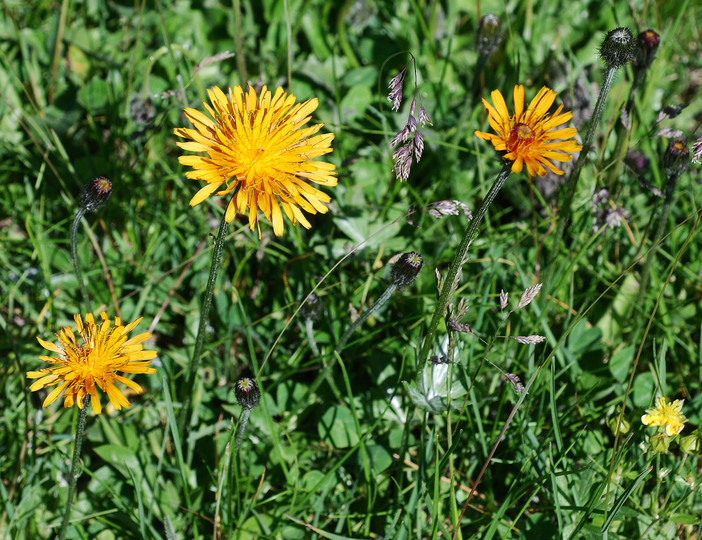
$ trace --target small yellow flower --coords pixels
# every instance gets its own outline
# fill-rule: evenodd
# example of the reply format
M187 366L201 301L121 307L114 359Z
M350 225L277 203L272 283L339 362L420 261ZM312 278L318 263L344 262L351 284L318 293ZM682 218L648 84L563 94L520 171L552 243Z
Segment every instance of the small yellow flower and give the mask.
M319 106L316 98L297 105L295 96L286 94L280 86L273 97L264 85L258 98L252 87L245 94L241 87L236 86L226 95L217 86L207 91L213 107L203 103L211 118L193 108L185 108L184 113L195 129L179 128L174 130L175 135L191 141L177 143L184 151L205 152L207 156L185 155L178 158L181 164L192 167L186 177L207 182L190 201L191 207L199 204L215 192L219 196L225 196L236 190L228 205L225 216L226 222L231 222L237 214L248 213L250 228L258 227L259 239L261 234L258 218L259 208L272 225L276 237L283 234L283 211L294 226L298 222L310 229L310 224L301 210L311 214L328 212L324 203L332 201L328 195L312 187L310 183L335 187L337 180L334 165L314 159L332 151L333 134L315 135L325 124L302 127L311 119L310 114Z
M641 418L642 423L647 426L659 426L663 428L668 436L673 436L679 434L682 430L687 419L682 413L682 407L685 400L676 400L671 403L667 403L666 398L659 395L656 399L655 408L646 410L646 413Z
M515 85L513 92L515 114L511 116L500 90L490 92L494 107L484 99L482 101L488 112L488 122L498 135L475 131L477 137L490 141L498 152L504 152L503 159L513 161L512 172L520 172L525 164L530 176L545 176L547 172L544 166L556 174L562 175L563 171L555 167L549 160L564 162L570 161L574 152L580 151L582 147L573 138L577 133L575 128L553 129L569 121L573 117L571 112L561 114L562 105L551 115L547 114L558 94L547 87L543 87L524 112L524 89L522 85Z
M142 343L152 336L149 332L142 333L129 339L127 334L139 324L141 318L123 327L120 317L115 318L114 327L105 312L101 312L102 323L97 325L91 313L87 314L84 323L80 315L73 316L83 343L79 343L70 327L63 327L57 335L59 344L55 344L37 338L41 346L60 357L38 356L54 367L27 372L28 379L39 379L30 386L31 391L57 385L44 400L43 407L49 406L64 392L64 407L77 406L82 409L85 396L90 395L92 408L99 415L102 410L97 388L107 393L109 400L115 409L128 408L131 404L114 383L119 382L138 392L143 391L140 385L116 373L154 373L156 368L148 367L157 355L155 350L143 350Z

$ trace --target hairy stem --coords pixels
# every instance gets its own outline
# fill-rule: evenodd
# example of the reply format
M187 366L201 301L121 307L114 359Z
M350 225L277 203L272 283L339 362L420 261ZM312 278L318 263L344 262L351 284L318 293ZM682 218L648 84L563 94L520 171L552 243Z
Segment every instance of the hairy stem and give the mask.
M75 443L69 481L69 488L61 528L58 537L59 540L64 540L67 531L76 490L77 480L80 475L80 466L82 446L89 400L89 394L84 399L82 408L79 409L79 414L75 438Z
M204 344L209 313L211 306L216 280L221 264L221 260L228 224L225 220L226 214L222 216L217 237L214 244L209 276L203 300L195 345L191 362L188 367L188 372L185 389L185 403L181 413L180 424L180 430L183 436L183 440L186 440L186 434L190 421L193 395Z
M79 305L81 313L85 315L87 313L86 308L89 302L87 290L83 278L77 251L77 237L79 224L86 211L82 206L78 211L74 219L71 229L71 256L77 279L80 291Z
M386 303L397 288L397 286L393 281L385 291L368 310L363 313L351 326L349 326L342 336L336 349L339 352L341 352L349 338L367 319L383 305Z
M504 163L502 168L478 210L471 220L456 252L443 282L443 286L426 335L419 359L420 365L427 360L438 325L448 303L454 279L463 264L465 256L483 219L488 208L492 203L504 184L511 171L512 161Z

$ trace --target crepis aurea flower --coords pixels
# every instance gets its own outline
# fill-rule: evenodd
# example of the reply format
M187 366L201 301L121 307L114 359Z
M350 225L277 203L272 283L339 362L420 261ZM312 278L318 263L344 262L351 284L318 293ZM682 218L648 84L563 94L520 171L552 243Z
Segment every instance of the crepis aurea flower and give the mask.
M676 400L671 403L667 402L666 398L662 396L657 396L654 409L647 409L645 414L640 418L644 425L653 427L658 426L665 431L665 435L672 436L679 434L682 430L687 419L682 413L682 407L685 400Z
M678 177L686 170L690 163L690 152L685 142L681 140L676 140L670 142L663 156L663 165L669 177L673 176Z
M315 159L332 151L333 134L317 134L324 124L320 124L304 127L319 104L316 98L297 104L295 96L278 87L273 96L265 85L259 95L250 86L247 92L237 85L226 94L216 86L207 91L212 105L203 104L211 118L192 108L185 108L185 115L195 129L176 128L174 134L190 141L177 143L184 151L205 152L207 156L185 155L178 158L181 164L192 167L186 177L206 183L189 202L191 206L198 205L211 195L226 196L233 193L226 210L225 220L230 223L237 214L248 214L250 228L258 227L259 239L261 234L258 218L259 208L272 225L276 236L282 236L284 229L283 212L294 225L299 222L306 228L312 227L302 211L312 214L328 212L326 204L332 200L328 195L311 186L311 183L332 187L337 184L335 165Z
M575 128L557 128L572 119L572 112L562 113L563 105L559 106L553 114L548 113L558 94L544 86L524 111L524 86L516 85L513 90L514 114L510 114L503 96L498 89L490 93L494 106L484 99L481 101L487 110L489 124L497 134L474 131L477 137L491 142L496 150L502 153L505 160L512 161L512 172L520 172L525 165L530 176L545 176L548 168L551 172L561 175L565 173L548 161L569 162L572 158L572 154L583 149L573 138L578 134Z
M97 388L107 393L110 403L118 410L130 407L130 403L114 383L119 382L137 392L142 392L142 386L117 373L155 373L155 368L149 366L157 354L154 350L144 350L142 343L152 336L147 332L129 338L128 334L142 321L142 317L125 326L119 317L114 318L114 327L106 312L101 312L102 323L96 323L92 314L88 312L84 322L79 314L74 317L81 344L70 327L63 327L57 335L58 343L54 343L37 338L41 346L59 357L39 356L53 367L27 372L27 378L37 379L30 387L31 392L46 387L55 387L44 400L43 407L50 405L63 393L65 407L76 405L82 409L85 396L89 395L92 407L96 414L101 414L102 408Z
M655 58L660 42L660 35L650 28L638 34L637 39L636 56L635 54L634 63L635 67L639 69L647 69L651 64Z

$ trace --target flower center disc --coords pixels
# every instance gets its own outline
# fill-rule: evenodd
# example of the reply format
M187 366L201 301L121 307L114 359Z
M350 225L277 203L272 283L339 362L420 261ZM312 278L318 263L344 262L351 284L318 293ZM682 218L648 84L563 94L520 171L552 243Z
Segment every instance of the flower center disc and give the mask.
M510 133L509 142L509 147L513 148L521 143L529 143L534 140L535 136L535 132L529 125L522 123L517 123L512 129Z

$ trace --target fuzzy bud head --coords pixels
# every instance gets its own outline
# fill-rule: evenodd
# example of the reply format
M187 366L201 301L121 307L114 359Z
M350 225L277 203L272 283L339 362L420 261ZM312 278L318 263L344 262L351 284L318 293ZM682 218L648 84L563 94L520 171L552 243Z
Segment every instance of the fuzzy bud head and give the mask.
M112 183L105 177L100 176L87 183L82 189L80 197L80 204L83 209L87 211L96 211L105 205L112 191Z
M418 252L408 252L402 254L398 260L393 266L391 272L391 279L398 289L402 289L412 284L415 280L423 265L423 258Z
M238 404L246 409L253 409L258 405L260 397L260 392L256 382L249 378L240 378L235 385L235 393Z
M493 14L487 14L481 19L476 38L476 47L480 55L484 57L490 56L499 46L502 40L501 23L499 17Z
M636 42L630 29L626 27L619 27L607 33L600 47L599 53L601 57L605 62L608 68L619 68L630 62L635 58L636 52Z
M323 303L320 297L315 293L311 293L301 308L300 313L301 317L305 320L317 321L321 316L323 308Z

